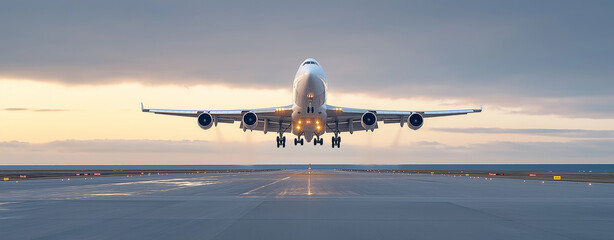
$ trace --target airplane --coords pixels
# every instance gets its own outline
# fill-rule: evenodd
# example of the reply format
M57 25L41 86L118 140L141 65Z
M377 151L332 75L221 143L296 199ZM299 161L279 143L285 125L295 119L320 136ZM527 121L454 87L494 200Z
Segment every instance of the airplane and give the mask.
M319 62L312 58L308 58L301 63L295 76L293 86L293 104L289 105L269 108L226 110L184 110L162 109L146 109L141 102L141 111L158 114L191 117L195 117L200 128L206 130L220 123L233 123L238 121L243 131L249 130L263 131L265 135L268 131L275 131L278 135L276 139L277 148L286 146L286 138L283 133L290 133L296 136L294 140L294 145L303 145L305 140L310 143L314 139L314 145L323 145L323 135L328 132L335 134L331 138L331 148L340 148L341 139L340 133L364 130L373 132L378 126L378 121L385 124L396 123L402 127L406 123L411 130L419 130L423 125L425 118L459 115L481 112L483 108L477 109L447 110L441 111L396 111L352 108L329 105L325 102L328 89L326 76Z

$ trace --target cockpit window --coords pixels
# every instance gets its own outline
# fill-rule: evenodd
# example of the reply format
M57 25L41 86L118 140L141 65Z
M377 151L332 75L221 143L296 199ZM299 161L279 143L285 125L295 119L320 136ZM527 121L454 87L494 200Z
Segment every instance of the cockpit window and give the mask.
M312 61L308 61L306 62L302 65L313 64L318 65L316 62Z

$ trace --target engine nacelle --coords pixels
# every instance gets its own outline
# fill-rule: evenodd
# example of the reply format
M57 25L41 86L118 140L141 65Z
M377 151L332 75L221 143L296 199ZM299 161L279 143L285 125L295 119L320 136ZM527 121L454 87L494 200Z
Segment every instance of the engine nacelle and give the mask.
M376 128L377 118L375 114L371 112L366 112L362 115L361 119L361 123L362 127L366 130L370 130L372 131Z
M413 113L408 117L407 122L408 127L413 130L417 130L422 127L424 120L422 115L417 113Z
M213 116L211 114L207 113L201 113L198 117L198 124L201 129L206 130L212 127L214 122Z
M248 129L252 130L256 128L258 124L258 118L256 114L252 112L247 112L243 115L242 120L242 122L244 129Z

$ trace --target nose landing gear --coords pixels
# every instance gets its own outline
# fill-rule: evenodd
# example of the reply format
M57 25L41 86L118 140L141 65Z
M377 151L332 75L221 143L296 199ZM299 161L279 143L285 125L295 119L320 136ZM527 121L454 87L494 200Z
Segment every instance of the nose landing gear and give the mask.
M302 137L300 140L297 138L294 139L294 144L295 146L299 144L299 142L302 146L304 144L304 140Z
M315 146L319 143L321 145L323 145L323 138L320 138L319 135L316 139L315 141L314 139L314 146Z

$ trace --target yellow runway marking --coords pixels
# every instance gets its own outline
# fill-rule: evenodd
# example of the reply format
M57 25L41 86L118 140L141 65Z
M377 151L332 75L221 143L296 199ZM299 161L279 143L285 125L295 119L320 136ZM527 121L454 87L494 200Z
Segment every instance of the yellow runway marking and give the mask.
M268 186L270 186L279 182L290 178L291 177L287 177L283 178L271 183L258 187L247 192L242 193L241 195L247 195L253 192Z

